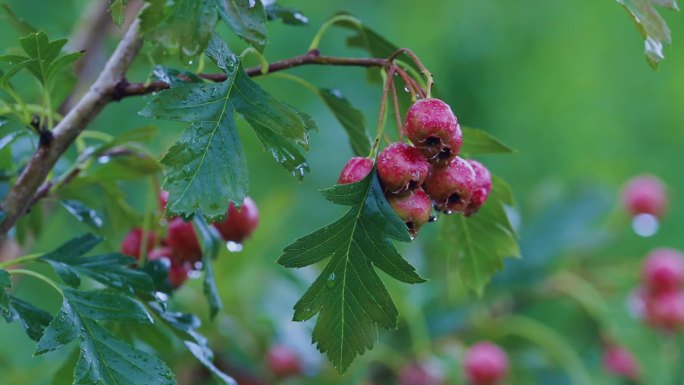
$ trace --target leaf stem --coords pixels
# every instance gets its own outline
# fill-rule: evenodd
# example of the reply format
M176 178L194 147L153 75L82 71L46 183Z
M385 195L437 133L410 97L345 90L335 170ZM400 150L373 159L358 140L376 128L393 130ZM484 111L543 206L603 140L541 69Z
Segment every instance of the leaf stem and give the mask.
M0 263L0 269L3 269L9 266L11 266L19 264L33 260L43 255L43 254L36 253L34 254L30 254L26 255Z
M427 97L431 97L431 90L433 83L433 77L431 73L420 60L415 53L411 50L407 48L400 48L387 58L389 60L393 60L397 57L402 54L409 56L426 78L426 87Z
M380 110L379 114L377 132L368 158L374 159L376 155L383 132L385 124L387 112L387 101L391 83L395 80L393 79L396 68L394 65L390 65L387 71L383 70L382 73L384 84L380 105Z
M31 270L21 269L10 269L12 270L7 270L9 273L14 275L18 274L30 276L39 279L53 287L61 296L64 296L62 289L52 280L44 275L37 272Z
M247 48L239 55L241 59L245 60L244 59L247 55L251 54L254 56L256 56L260 63L261 73L265 75L268 73L269 65L268 61L265 56L253 47L251 46Z
M317 87L311 83L304 79L300 77L286 73L275 73L270 75L270 77L285 79L297 83L305 88L310 91L317 96L319 96L319 92Z
M324 35L330 27L337 23L341 21L347 21L351 23L358 29L362 29L361 22L357 18L350 15L341 14L333 17L328 20L324 23L321 26L312 40L308 50L310 51L318 49L321 40Z

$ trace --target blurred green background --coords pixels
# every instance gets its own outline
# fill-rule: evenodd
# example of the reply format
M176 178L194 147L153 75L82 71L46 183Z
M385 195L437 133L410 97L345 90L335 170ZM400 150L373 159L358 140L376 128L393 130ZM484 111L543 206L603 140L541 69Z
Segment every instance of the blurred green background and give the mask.
M314 116L320 130L312 135L308 157L312 172L300 183L267 156L243 120L240 127L250 166L250 193L261 210L261 225L241 253L224 253L215 266L226 308L213 323L208 323L199 280L194 280L177 294L178 308L202 314L211 344L231 365L268 377L262 359L270 340L294 346L306 359L309 377L286 380L290 383L361 384L378 361L394 368L412 356L437 362L450 374L450 383L460 383L458 360L461 344L489 337L506 346L516 367L511 383L571 383L563 364L549 351L523 338L501 337L485 326L461 335L458 328L487 313L490 304L525 302L521 312L555 330L578 355L596 383L618 383L601 372L597 326L573 300L561 299L524 301L537 283L534 272L567 268L579 271L598 288L618 319L630 318L623 305L627 292L637 284L639 263L646 252L656 246L684 247L684 206L676 199L684 188L682 149L684 138L684 18L679 14L663 10L675 40L658 72L650 69L643 55L643 40L622 8L613 0L583 2L525 0L511 1L473 0L443 1L428 0L326 1L284 0L280 4L300 9L310 20L308 27L289 27L277 22L269 24L270 42L265 55L271 61L303 53L321 23L338 11L350 12L397 45L413 49L435 76L437 93L451 105L463 125L484 129L519 151L515 155L482 157L491 170L509 182L516 194L524 259L506 263L513 273L501 277L481 300L462 291L437 246L437 231L429 226L416 242L402 251L432 282L416 287L389 284L402 312L402 329L409 330L410 340L402 331L385 333L375 350L358 359L343 378L309 344L311 324L290 323L292 306L315 275L315 270L288 272L275 264L281 249L291 241L338 218L345 209L327 203L317 190L333 185L342 166L352 154L343 130L321 101L305 89L280 78L259 78L257 82L280 98ZM631 176L645 172L657 174L668 184L672 205L657 235L645 239L634 234L616 204L620 186ZM31 358L32 345L17 325L1 325L0 373L5 384L47 384L63 358L63 353ZM290 71L322 87L339 88L355 106L363 110L368 128L374 131L381 88L367 82L364 70L355 68L305 67ZM148 120L137 115L145 98L131 98L109 105L90 128L114 134L152 123L161 128L150 147L160 156L180 134L182 125ZM16 13L56 38L67 37L89 1L8 0ZM50 250L69 237L89 230L59 209L49 208L42 230L26 252ZM180 347L165 353L183 384L201 384L203 376ZM340 56L367 54L344 47L347 30L331 29L320 46L324 54ZM143 212L149 181L143 180L125 183L129 203ZM17 33L5 22L0 25L0 49L17 46ZM144 81L151 67L143 55L130 73L129 80ZM117 228L109 246L115 247L129 228ZM37 285L27 281L19 290L30 299ZM40 298L48 309L57 310L58 298ZM167 65L192 69L197 67L169 59ZM245 45L231 37L232 50L240 52ZM31 100L31 82L20 93ZM116 45L116 36L110 36L109 47ZM515 295L518 285L527 295ZM625 342L639 347L637 339Z

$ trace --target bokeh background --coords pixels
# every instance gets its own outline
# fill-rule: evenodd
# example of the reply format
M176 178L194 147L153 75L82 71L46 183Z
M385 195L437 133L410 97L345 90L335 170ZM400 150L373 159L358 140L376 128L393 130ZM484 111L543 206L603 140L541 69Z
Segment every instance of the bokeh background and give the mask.
M260 78L258 82L281 99L314 116L320 130L312 135L308 157L312 172L300 183L270 159L243 121L240 127L250 166L250 194L260 207L261 225L241 253L223 252L215 267L226 309L212 322L208 320L199 280L193 280L175 295L178 309L199 313L204 319L204 329L224 366L260 379L266 384L277 383L264 364L265 351L272 342L286 344L301 354L306 365L306 375L281 381L293 384L331 384L394 383L390 372L415 359L441 369L450 384L463 383L459 365L464 345L488 338L506 347L512 362L511 384L571 384L579 378L567 373L579 364L596 384L620 384L601 369L602 325L574 298L549 289L549 278L567 270L594 289L574 296L608 304L610 322L624 327L619 340L637 352L646 373L642 383L666 384L674 378L669 369L683 358L672 352L680 345L674 336L664 337L648 331L633 320L624 304L630 290L638 285L639 265L647 251L657 246L684 247L684 205L677 199L684 188L682 149L684 132L684 19L680 13L662 11L672 30L675 47L666 49L666 59L658 71L651 70L643 55L643 41L624 10L612 0L583 2L523 0L514 1L472 0L444 1L429 0L325 1L283 0L280 4L300 9L311 21L306 27L289 27L277 22L269 24L270 42L265 54L270 61L304 53L320 24L338 11L350 12L395 44L413 49L435 75L438 94L452 105L462 124L486 130L518 150L514 155L481 157L492 171L511 183L518 205L512 213L520 231L523 260L508 260L505 274L498 275L482 299L465 292L440 248L436 228L428 227L417 241L401 250L431 281L416 288L389 283L402 315L400 331L383 333L376 349L358 359L343 377L309 344L311 323L291 323L291 308L315 275L317 270L286 271L274 262L290 241L338 218L345 209L329 204L317 191L335 183L339 171L352 153L343 130L322 102L304 88L279 78ZM646 238L635 235L616 197L627 178L640 173L655 173L668 184L672 204L656 235ZM17 324L0 326L0 382L7 384L48 384L66 356L60 352L32 358L33 346ZM375 130L380 87L367 82L363 68L304 67L290 71L322 87L339 88L355 106L363 110L368 128ZM115 134L148 124L159 125L159 133L149 146L161 156L184 128L172 123L146 120L138 115L145 98L132 98L109 105L90 128ZM89 1L8 0L15 12L55 38L68 36ZM31 241L24 253L50 250L68 238L90 230L49 203L42 230ZM213 383L178 344L163 353L183 384ZM364 52L345 47L346 30L332 28L320 45L324 54L366 56ZM145 211L149 180L138 180L125 183L126 200L140 212ZM492 309L518 314L534 322L502 336ZM38 292L38 285L27 280L19 286L20 294L35 299L54 312L60 300ZM17 45L17 34L6 22L0 23L0 50ZM128 78L144 81L151 66L143 55ZM107 247L114 248L129 228L115 228ZM197 66L168 58L166 65L190 69ZM30 100L33 86L27 80L21 94ZM245 44L229 37L234 51L240 52ZM110 50L116 43L116 30L107 41ZM582 286L571 282L568 290Z

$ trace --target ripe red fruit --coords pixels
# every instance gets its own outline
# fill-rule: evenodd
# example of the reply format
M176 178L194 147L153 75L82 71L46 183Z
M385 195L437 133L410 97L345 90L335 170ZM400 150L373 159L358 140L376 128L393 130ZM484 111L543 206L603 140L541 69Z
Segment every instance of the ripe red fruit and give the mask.
M606 348L603 355L602 361L604 369L608 372L620 377L632 379L637 379L639 372L639 366L636 360L629 350L617 345L611 345Z
M421 189L418 189L401 194L388 194L387 197L388 202L400 219L405 222L411 234L416 235L422 225L429 221L432 211L432 203L428 195Z
M419 150L414 147L404 143L393 143L384 149L378 156L378 165L377 170L379 178L385 190L394 193L402 192L420 187L424 182L430 170L430 166Z
M465 160L459 157L455 157L447 165L433 168L424 185L425 190L435 202L437 209L446 212L461 212L465 211L471 201L475 184L475 172L470 164Z
M345 184L354 183L360 181L365 178L372 169L374 164L372 159L367 158L363 157L353 157L346 163L338 179L337 184Z
M175 250L170 247L162 247L152 250L148 255L148 261L159 260L166 260L168 264L168 280L173 288L178 288L187 280L189 271L190 270L184 263L179 260L175 254Z
M183 221L179 216L169 221L168 227L166 243L172 248L180 260L184 261L195 262L201 259L201 247L200 245L192 223Z
M272 373L281 378L295 376L301 373L302 369L302 365L298 354L292 349L284 345L277 345L277 344L270 347L267 353L267 364Z
M673 291L669 292L662 292L654 294L648 297L646 304L646 320L651 326L668 331L675 331L684 327L684 292L678 291Z
M462 143L462 132L455 116L448 104L438 99L428 98L419 100L408 109L405 122L404 133L431 163L446 163L451 159L459 154Z
M684 282L684 254L677 250L666 248L660 248L650 252L642 267L642 278L646 287L652 292L661 291L670 291L678 289Z
M121 242L121 253L125 255L131 256L136 259L140 259L141 249L142 251L143 229L139 228L135 228L130 230ZM154 232L148 231L146 235L146 252L148 252L154 248L156 241L156 235Z
M474 385L492 385L496 384L506 376L508 371L508 358L506 353L498 346L490 342L479 342L471 347L466 354L464 360L464 371L469 382Z
M219 232L224 240L238 243L242 243L245 239L249 238L259 223L259 213L255 203L250 197L245 197L243 204L238 210L232 202L231 202L224 221L212 224Z
M465 211L466 216L470 216L476 213L486 201L491 191L492 183L491 175L488 169L478 161L472 160L467 160L475 172L474 187L473 193L469 204Z
M420 363L411 363L402 367L398 376L398 381L400 385L441 385L445 382L443 376L439 369L435 367Z
M623 189L622 196L623 204L629 213L634 216L640 214L649 214L660 218L664 213L668 204L668 198L666 188L661 179L653 175L642 175L630 179Z

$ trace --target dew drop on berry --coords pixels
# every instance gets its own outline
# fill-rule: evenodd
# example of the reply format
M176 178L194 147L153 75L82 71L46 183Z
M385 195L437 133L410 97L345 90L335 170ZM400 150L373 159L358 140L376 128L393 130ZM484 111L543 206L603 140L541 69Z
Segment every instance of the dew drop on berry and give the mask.
M650 237L654 235L658 232L659 226L659 221L657 217L653 215L649 214L639 214L634 216L632 220L632 228L636 234L642 237Z
M239 252L243 250L243 245L240 243L238 243L233 241L229 241L226 243L226 247L229 252Z

